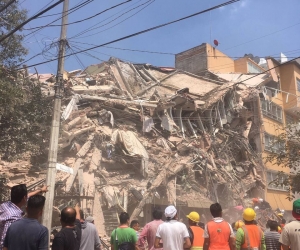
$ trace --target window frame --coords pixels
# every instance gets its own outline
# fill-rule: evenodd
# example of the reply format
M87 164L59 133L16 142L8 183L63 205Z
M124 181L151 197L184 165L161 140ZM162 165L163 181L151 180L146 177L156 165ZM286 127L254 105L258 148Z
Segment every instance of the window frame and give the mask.
M263 70L253 63L249 61L247 61L247 69L248 73L254 73L252 74L262 73L263 71Z
M274 143L275 136L267 133L264 133L264 150L269 152L279 154L280 152L285 150L285 146L283 142L282 144L279 142L275 144Z
M289 188L289 186L283 185L279 185L277 186L278 185L271 186L273 185L269 183L273 181L277 178L277 176L279 171L275 171L270 169L267 169L266 173L267 189L279 191L286 192L288 192ZM288 174L286 174L284 175L288 176ZM272 178L269 178L270 177ZM282 181L283 183L283 180Z
M278 122L283 123L283 111L282 107L276 104L271 101L270 102L267 100L261 99L261 108L263 115L268 117Z
M297 91L300 92L300 79L296 77L296 81Z

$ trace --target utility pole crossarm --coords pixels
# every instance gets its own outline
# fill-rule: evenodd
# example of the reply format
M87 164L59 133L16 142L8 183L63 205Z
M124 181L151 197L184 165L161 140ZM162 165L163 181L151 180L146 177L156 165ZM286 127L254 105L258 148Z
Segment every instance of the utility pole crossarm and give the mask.
M62 24L59 45L59 49L58 64L56 80L54 102L52 122L50 137L49 151L48 156L48 167L47 172L46 183L49 187L49 190L46 194L46 199L42 221L43 225L47 227L49 231L49 235L51 232L52 218L55 186L56 172L57 157L58 149L58 143L60 122L61 112L61 100L63 96L63 89L64 85L63 78L64 65L65 49L67 41L66 38L67 26L68 14L67 16L69 5L69 0L64 0L63 10L62 15Z

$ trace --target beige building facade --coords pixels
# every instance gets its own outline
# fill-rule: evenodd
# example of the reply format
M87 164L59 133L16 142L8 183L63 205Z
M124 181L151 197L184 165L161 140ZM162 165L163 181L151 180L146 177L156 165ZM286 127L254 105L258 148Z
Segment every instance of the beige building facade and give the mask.
M251 76L269 70L267 73L268 77L259 87L262 91L260 102L261 111L263 118L263 122L261 132L261 143L258 154L264 159L272 152L280 152L285 146L279 143L274 143L274 139L283 132L287 124L297 119L295 113L300 110L300 64L295 61L282 64L273 58L267 58L264 63L260 65L251 58L247 56L234 60L216 48L208 44L201 45L176 55L176 68L200 75L206 75L209 71L220 76L225 73L239 73ZM292 206L292 202L286 199L288 192L288 187L283 185L276 185L272 183L277 177L278 172L282 171L288 174L290 173L290 169L286 167L266 162L264 172L266 184L265 194L265 198L270 204L273 209L278 209L291 210Z

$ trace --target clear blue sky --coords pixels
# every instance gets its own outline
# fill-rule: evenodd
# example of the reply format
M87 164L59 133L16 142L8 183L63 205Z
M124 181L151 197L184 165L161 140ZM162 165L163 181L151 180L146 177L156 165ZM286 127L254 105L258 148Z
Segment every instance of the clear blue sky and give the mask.
M109 45L120 48L176 53L183 51L206 42L211 43L216 38L220 43L218 49L230 56L242 56L246 53L251 53L256 56L279 56L281 52L285 53L289 59L300 55L300 0L241 0L240 2L218 9L160 29ZM70 38L95 24L102 25L110 21L119 15L139 5L143 5L129 12L111 23L80 36L69 40L71 48L76 51L80 48L90 48L90 45L79 43L101 44L141 30L186 16L222 3L227 0L133 0L123 5L84 22L68 26L67 37ZM167 55L153 54L103 48L99 48L88 53L102 60L108 60L112 56L131 62L148 63L158 66L174 66L174 55ZM25 44L29 51L28 59L41 51L52 41L59 38L60 32L60 27L50 27L41 30L34 36L27 36ZM69 16L69 22L83 19L124 1L118 0L95 0ZM80 64L75 56L71 56L66 60L65 69L69 71L100 62L98 59L82 54L77 55L84 66ZM29 16L33 15L52 0L20 0L21 6L29 10ZM60 16L58 15L35 20L29 23L26 28L34 27L47 24ZM57 53L53 49L27 62L28 65L45 61ZM56 73L57 61L36 67L40 73ZM62 12L62 4L61 4L46 14L53 14ZM83 1L84 0L70 0L70 8ZM127 18L139 10L141 11L132 17L113 27L114 25ZM53 24L61 24L59 20ZM29 72L35 72L32 67ZM31 31L24 31L25 35ZM152 3L142 10L149 3Z

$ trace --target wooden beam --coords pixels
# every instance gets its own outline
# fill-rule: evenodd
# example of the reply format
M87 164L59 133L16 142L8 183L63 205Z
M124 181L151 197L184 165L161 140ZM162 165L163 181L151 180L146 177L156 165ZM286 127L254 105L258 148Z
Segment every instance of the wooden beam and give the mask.
M66 188L66 192L68 192L72 189L71 188L73 185L79 169L80 168L83 161L83 159L79 158L78 158L75 163L73 170L74 172L72 176L71 174L71 179Z

